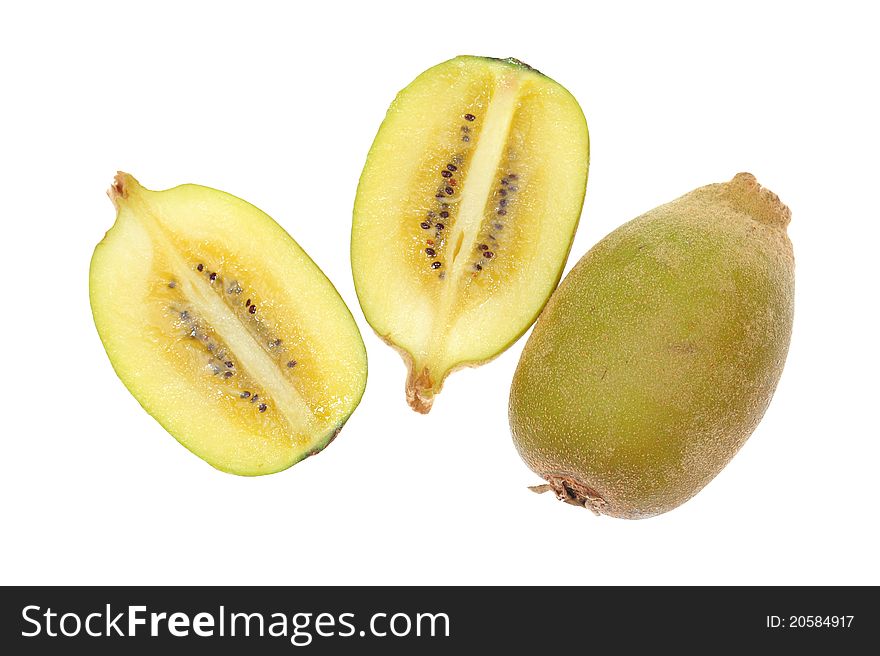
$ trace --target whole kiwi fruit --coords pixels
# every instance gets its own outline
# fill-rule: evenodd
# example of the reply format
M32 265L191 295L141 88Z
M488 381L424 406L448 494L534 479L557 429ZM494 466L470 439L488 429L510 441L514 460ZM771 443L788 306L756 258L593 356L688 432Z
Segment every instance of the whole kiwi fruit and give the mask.
M671 510L691 498L721 471L755 429L768 406L782 372L791 336L794 299L794 257L786 231L791 211L750 174L741 172L728 183L706 185L632 220L606 236L579 261L549 301L525 347L515 373L510 396L509 417L515 446L528 466L548 482L534 490L555 492L558 499L618 518L646 518Z

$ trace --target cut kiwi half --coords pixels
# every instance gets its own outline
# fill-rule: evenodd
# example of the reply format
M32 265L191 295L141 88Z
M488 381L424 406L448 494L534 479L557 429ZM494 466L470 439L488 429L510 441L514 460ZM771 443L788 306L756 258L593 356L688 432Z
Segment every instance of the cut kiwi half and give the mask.
M351 249L352 267L358 298L368 322L382 339L400 351L409 367L405 394L412 409L427 414L447 375L456 368L481 364L503 352L533 323L559 281L581 213L589 164L589 139L586 121L578 103L564 87L518 60L461 56L429 69L398 94L376 136L359 183L354 209Z
M366 351L353 317L330 281L290 236L265 213L237 197L206 187L189 184L158 192L143 188L132 176L120 172L108 194L118 210L115 224L95 249L90 268L90 300L96 327L115 371L140 404L185 447L219 470L244 476L278 472L323 449L336 435L362 398L367 374Z

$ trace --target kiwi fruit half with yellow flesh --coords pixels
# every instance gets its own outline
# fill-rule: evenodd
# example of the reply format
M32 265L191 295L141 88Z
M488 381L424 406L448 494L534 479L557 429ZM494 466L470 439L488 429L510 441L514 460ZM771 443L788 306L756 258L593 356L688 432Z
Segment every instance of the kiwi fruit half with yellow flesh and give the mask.
M366 383L367 363L362 338L349 310L329 280L290 236L266 214L236 196L191 183L160 192L146 190L131 176L121 172L108 192L117 210L116 222L96 248L91 262L89 286L92 312L101 339L116 373L142 406L185 447L220 470L241 475L268 474L282 470L323 449L335 437L360 400Z
M559 499L616 517L641 518L664 513L690 499L724 468L757 426L771 400L786 358L792 327L794 300L794 257L786 231L791 213L772 192L760 186L752 175L742 172L726 183L705 186L630 221L605 237L578 262L549 301L524 349L512 383L509 412L514 442L525 462L548 483L536 491L554 491Z
M370 150L357 190L351 242L352 268L357 294L366 318L380 337L401 352L409 368L405 395L414 411L428 412L447 375L456 368L481 364L505 350L534 322L560 278L581 213L589 163L588 128L579 104L564 87L518 60L461 56L427 70L401 91L391 105Z

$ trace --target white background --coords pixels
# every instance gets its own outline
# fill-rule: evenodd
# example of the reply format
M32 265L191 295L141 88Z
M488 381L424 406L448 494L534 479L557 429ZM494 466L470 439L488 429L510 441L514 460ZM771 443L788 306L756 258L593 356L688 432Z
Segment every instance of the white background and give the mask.
M877 21L870 3L612 3L510 2L218 3L7 3L0 16L0 214L2 222L2 475L0 479L0 580L3 584L94 583L117 584L541 584L878 584L878 369L877 320L878 178ZM790 205L797 266L796 318L789 359L774 401L757 431L729 466L698 496L672 513L640 522L602 518L526 490L539 481L516 456L506 423L509 385L524 339L490 365L453 374L428 417L416 415L404 404L404 364L370 331L357 304L347 256L355 184L376 131L394 94L425 68L458 54L516 56L558 80L579 99L590 125L593 152L585 208L568 267L616 225L696 187L748 169ZM119 168L156 190L191 181L223 189L254 203L286 227L335 283L360 324L370 357L367 393L340 437L327 451L277 475L251 479L222 474L185 450L140 408L113 373L92 323L86 288L91 251L115 218L104 192Z

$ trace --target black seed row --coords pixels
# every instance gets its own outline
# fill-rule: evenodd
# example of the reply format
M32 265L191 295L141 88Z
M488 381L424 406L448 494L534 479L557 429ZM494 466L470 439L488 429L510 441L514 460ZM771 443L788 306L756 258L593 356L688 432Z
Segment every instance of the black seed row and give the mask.
M253 394L253 396L249 390L245 390L239 393L239 398L244 399L250 399L250 403L256 403L259 399L259 394ZM266 411L268 406L265 402L261 402L257 407L258 411L262 413Z
M462 133L462 142L466 143L470 142L470 127L467 125L461 125L460 129ZM466 121L471 122L475 121L476 117L474 114L467 113L462 116Z
M239 294L243 292L241 285L236 281L232 281L226 291L229 294ZM252 303L250 299L248 299L245 305L248 311L252 315L256 313L256 305ZM214 272L210 272L208 276L209 281L214 284L218 279L218 273ZM198 263L195 269L199 272L205 272L205 267L203 263ZM176 287L176 281L172 281L167 285L172 289Z
M221 375L225 379L231 379L234 375L235 363L231 360L227 359L225 353L222 349L218 350L217 345L211 341L206 333L200 331L197 323L192 317L188 310L181 310L178 314L180 320L186 324L189 324L188 334L190 338L199 340L205 343L205 348L210 355L209 365L214 375Z
M461 155L456 155L451 162L447 163L440 171L440 175L444 182L435 195L435 198L439 200L439 212L428 211L426 219L420 222L420 229L429 230L433 227L435 231L434 237L442 242L441 233L447 226L441 222L435 222L436 218L446 219L450 218L449 205L444 202L448 197L454 195L457 182L453 175L459 168L457 164L461 164ZM438 253L433 239L427 238L424 253L429 257L434 258ZM435 270L442 267L442 262L433 260L430 267ZM445 277L442 272L440 278Z
M214 375L221 375L225 379L233 378L235 365L233 361L224 359L222 352L215 352L217 346L209 340L207 334L200 334L198 327L187 309L179 312L179 317L183 322L191 324L188 334L191 338L199 338L206 343L205 347L213 356L209 363ZM250 399L250 403L255 403L259 398L258 394L251 395L251 391L245 390L239 393L239 397L243 399ZM226 291L230 294L239 294L243 291L241 285L234 280ZM251 315L256 314L256 305L249 297L244 306ZM282 345L282 341L279 337L268 341L269 348L276 348ZM210 272L207 277L212 283L216 282L219 276L216 272ZM264 412L269 408L264 401L256 406L260 413ZM294 368L297 364L297 360L288 360L286 364L287 368ZM203 263L198 263L195 268L199 272L205 272L206 268ZM177 288L177 281L172 280L168 282L168 288L173 289ZM226 367L225 372L219 363Z
M511 195L518 191L518 186L513 182L519 179L517 173L509 173L501 178L497 193L500 198L498 201L495 212L498 217L506 216L509 206ZM487 243L481 243L476 246L477 253L480 258L473 266L474 272L483 271L483 266L487 260L491 260L496 254ZM494 231L500 231L504 229L504 222L497 220L491 224ZM494 234L490 233L488 239L497 243L497 239Z
M505 216L507 213L507 207L509 203L509 195L516 193L519 187L511 183L519 177L514 173L509 173L508 175L502 178L500 182L501 185L497 192L501 197L498 202L496 210L496 214L500 216ZM495 227L502 224L496 223Z

